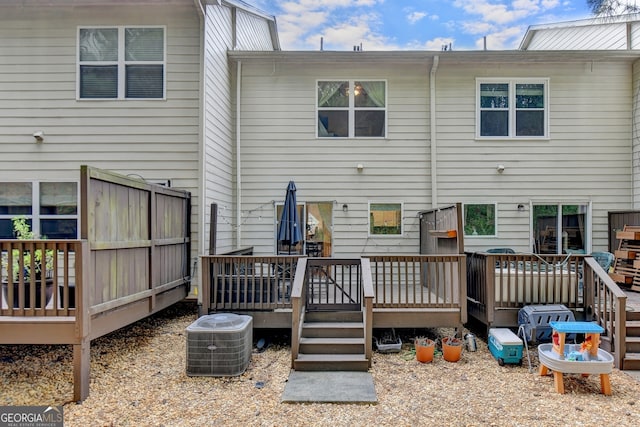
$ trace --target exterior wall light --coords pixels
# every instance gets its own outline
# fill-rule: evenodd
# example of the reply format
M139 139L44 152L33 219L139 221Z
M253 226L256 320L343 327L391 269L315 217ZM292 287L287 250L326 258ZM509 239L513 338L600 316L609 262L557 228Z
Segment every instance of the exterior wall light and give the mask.
M342 207L343 212L346 212L344 213L348 212L348 206L347 204L343 204Z

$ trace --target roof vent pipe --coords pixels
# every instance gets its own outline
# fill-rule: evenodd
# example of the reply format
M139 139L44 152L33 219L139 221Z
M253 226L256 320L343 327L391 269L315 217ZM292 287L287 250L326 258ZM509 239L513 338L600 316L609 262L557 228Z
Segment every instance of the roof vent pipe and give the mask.
M487 48L487 38L485 35L483 38L484 45L484 49L486 52Z

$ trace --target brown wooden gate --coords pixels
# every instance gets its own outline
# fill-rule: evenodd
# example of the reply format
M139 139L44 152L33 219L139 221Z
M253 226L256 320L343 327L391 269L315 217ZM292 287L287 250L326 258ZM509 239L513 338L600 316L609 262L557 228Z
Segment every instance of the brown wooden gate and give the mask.
M361 310L362 304L362 273L360 259L308 258L307 263L306 275L307 297L306 305L308 311L354 311Z

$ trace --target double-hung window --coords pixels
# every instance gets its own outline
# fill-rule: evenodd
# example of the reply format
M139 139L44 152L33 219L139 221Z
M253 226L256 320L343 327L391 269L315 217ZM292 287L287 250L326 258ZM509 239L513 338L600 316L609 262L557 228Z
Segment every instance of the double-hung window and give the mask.
M74 182L1 182L0 187L0 239L11 239L16 237L13 228L13 219L20 217L25 217L29 226L36 236L41 236L51 239L78 239L78 184Z
M101 27L99 28L79 28L78 37L78 99L165 99L166 64L165 31L164 27Z
M477 102L476 137L481 138L548 138L548 122L549 118L548 101L548 79L477 79Z
M333 138L386 137L386 81L352 80L343 80L339 81L317 81L317 137L322 138Z

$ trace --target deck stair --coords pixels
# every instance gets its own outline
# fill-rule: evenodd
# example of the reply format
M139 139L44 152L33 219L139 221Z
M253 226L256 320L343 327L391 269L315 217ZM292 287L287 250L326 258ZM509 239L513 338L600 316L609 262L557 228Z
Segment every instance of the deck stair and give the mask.
M306 313L305 320L302 326L299 347L298 356L294 361L294 369L301 371L368 371L369 362L366 356L365 347L365 334L363 316L361 311L321 311Z
M627 311L626 322L626 353L623 362L623 370L640 370L640 311Z

